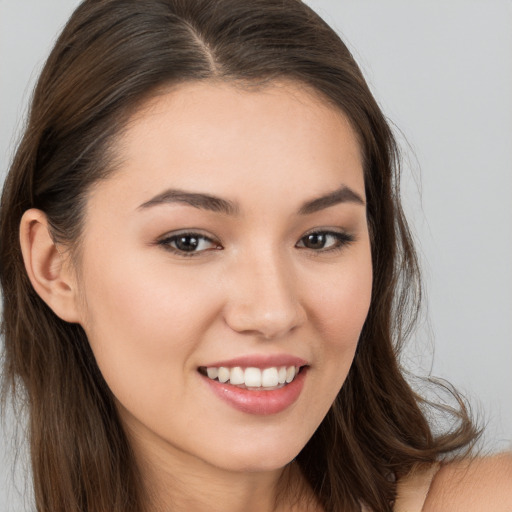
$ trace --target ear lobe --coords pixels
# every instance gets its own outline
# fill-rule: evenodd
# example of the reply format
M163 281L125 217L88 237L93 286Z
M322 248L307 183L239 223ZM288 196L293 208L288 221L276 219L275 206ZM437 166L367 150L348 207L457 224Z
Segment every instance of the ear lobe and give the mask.
M60 253L51 236L46 215L41 210L31 209L25 212L20 223L20 243L26 271L33 287L42 300L62 319L68 322L79 323L79 313L77 301L77 290L76 281L67 257Z

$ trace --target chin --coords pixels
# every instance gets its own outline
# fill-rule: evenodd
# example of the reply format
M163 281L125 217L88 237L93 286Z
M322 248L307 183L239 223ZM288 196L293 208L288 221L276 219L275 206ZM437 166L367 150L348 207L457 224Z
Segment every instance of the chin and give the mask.
M269 472L281 469L291 462L300 452L304 445L292 446L285 446L282 444L278 447L272 446L268 446L264 448L260 446L245 446L237 447L236 451L231 450L230 454L224 456L219 467L222 466L225 470L237 472Z
M258 460L243 459L237 460L234 464L230 464L229 467L223 467L224 470L240 473L261 473L277 471L283 468L291 462L295 457L291 457L278 459L274 459L270 461L264 460L265 456L260 454Z

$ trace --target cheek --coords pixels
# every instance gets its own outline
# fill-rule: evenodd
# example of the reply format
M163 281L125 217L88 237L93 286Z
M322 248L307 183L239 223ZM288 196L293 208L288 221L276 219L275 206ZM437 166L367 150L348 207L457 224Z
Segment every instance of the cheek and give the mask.
M361 257L354 256L354 264L348 264L342 269L332 273L329 277L327 286L314 297L316 315L320 317L319 325L326 337L351 340L357 340L367 315L370 306L372 285L372 271L371 258L364 252Z
M186 378L185 370L192 367L192 357L201 338L201 333L216 314L214 286L203 281L195 280L191 273L175 272L170 274L169 265L160 266L136 259L125 258L122 262L109 260L105 257L92 259L86 267L87 279L84 288L86 306L84 328L103 376L118 399L123 402L125 396L135 397L140 389L166 389L168 393L181 380Z
M85 297L87 302L85 323L91 331L108 329L113 334L120 332L147 333L140 341L148 350L157 349L162 336L169 343L195 327L199 327L202 321L207 321L208 311L214 307L211 290L214 286L194 278L194 274L189 272L169 271L170 265L144 265L144 261L135 258L131 261L126 259L121 263L104 261L100 263L91 262L86 271L88 276L85 288Z
M328 281L328 285L320 292L312 296L314 305L311 311L311 315L315 320L316 327L320 334L320 339L323 345L319 352L322 356L322 364L327 370L332 380L340 388L351 365L363 325L366 319L371 301L372 279L372 266L369 250L356 252L342 269L332 273Z

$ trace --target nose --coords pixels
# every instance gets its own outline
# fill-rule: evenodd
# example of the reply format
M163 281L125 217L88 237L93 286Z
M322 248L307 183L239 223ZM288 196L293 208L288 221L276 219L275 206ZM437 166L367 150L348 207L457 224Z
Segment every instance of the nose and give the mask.
M292 267L276 255L269 252L258 257L249 259L231 269L229 298L224 309L224 318L229 327L238 333L249 334L267 339L272 339L282 337L303 324L306 319L306 313L297 291L298 284L293 274Z

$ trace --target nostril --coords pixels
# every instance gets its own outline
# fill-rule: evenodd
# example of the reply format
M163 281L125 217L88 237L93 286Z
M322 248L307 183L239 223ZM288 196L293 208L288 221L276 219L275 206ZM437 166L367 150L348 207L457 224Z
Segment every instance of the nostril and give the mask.
M266 340L272 340L283 337L298 328L303 322L299 315L291 314L276 314L272 317L271 315L263 315L259 316L257 313L253 315L247 314L234 314L232 313L225 316L226 325L236 332L254 336Z

